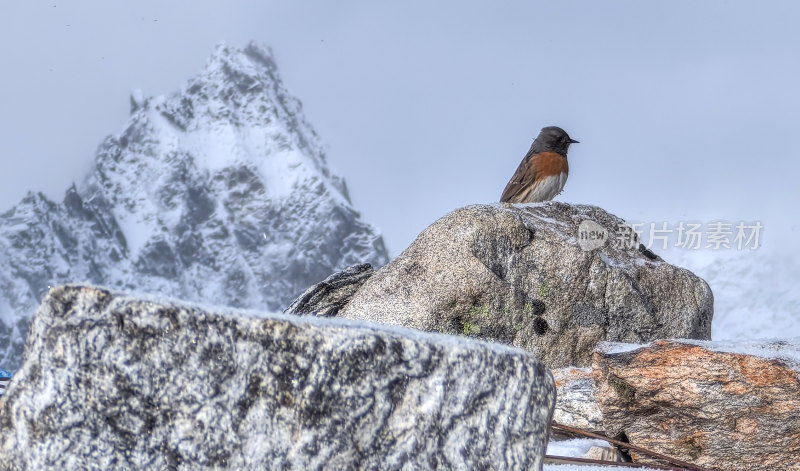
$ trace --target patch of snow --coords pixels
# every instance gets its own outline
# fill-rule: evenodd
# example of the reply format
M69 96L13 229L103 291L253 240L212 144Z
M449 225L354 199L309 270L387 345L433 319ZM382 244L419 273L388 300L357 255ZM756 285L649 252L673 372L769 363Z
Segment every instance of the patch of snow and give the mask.
M546 464L545 464L543 467L543 471L618 471L626 469L634 469L637 471L660 471L654 468L645 467L629 468L625 468L617 466L589 465Z
M701 346L713 351L720 352L747 355L761 358L782 360L791 364L798 371L800 371L800 337L792 338L770 339L765 339L742 341L720 341L680 340L681 343Z
M800 372L800 336L790 338L782 338L747 340L721 341L710 341L690 339L671 339L671 341L683 344L700 346L711 351L747 355L761 358L781 360L788 363L796 370ZM652 342L644 344L636 344L612 342L600 342L595 349L610 355L627 353L650 346Z
M597 439L579 438L566 440L551 440L548 444L546 455L584 458L592 446L605 447L611 446L606 441ZM622 468L618 466L609 465L565 464L545 464L542 471L616 471L629 468ZM656 471L652 468L636 468L634 469L645 471Z
M602 341L596 345L596 350L610 355L626 353L649 346L652 343L640 344Z
M608 266L614 268L614 267L618 267L622 264L612 259L605 253L601 251L598 251L597 254L600 259Z
M152 226L139 218L137 213L124 212L119 214L118 221L121 229L125 235L126 242L130 253L132 257L137 257L152 235Z
M668 262L688 269L705 280L711 288L714 295L714 315L712 323L712 340L737 340L784 337L800 337L800 292L797 288L797 275L800 271L800 259L794 253L770 250L763 247L756 250L683 250L671 249L658 254Z
M131 99L133 103L137 108L145 105L146 101L146 97L141 89L134 89L131 95Z
M10 324L12 318L17 317L15 311L8 301L5 297L0 296L0 320L4 321L5 323Z
M558 456L581 457L587 454L592 446L598 446L602 447L609 446L608 442L599 439L579 438L574 439L564 440L551 440L548 445L546 454L551 455Z

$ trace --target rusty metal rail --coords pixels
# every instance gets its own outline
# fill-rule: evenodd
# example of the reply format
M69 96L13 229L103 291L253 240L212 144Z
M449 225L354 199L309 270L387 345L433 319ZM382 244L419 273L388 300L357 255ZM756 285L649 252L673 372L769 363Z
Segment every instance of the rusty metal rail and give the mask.
M625 462L617 462L584 458L571 457L551 455L544 455L545 463L550 464L594 464L607 466L611 466L635 468L645 468L670 471L686 471L686 468L637 463Z
M638 467L649 467L657 469L662 469L682 471L686 470L691 471L713 471L707 468L681 460L638 446L581 429L552 422L552 428L556 430L572 433L590 438L599 439L627 449L636 451L642 454L668 463L676 467L659 467L655 465L641 465ZM597 460L591 460L586 463L601 464L612 466L620 466L620 463L616 462ZM587 460L584 458L574 458L574 460ZM627 466L623 463L622 466Z

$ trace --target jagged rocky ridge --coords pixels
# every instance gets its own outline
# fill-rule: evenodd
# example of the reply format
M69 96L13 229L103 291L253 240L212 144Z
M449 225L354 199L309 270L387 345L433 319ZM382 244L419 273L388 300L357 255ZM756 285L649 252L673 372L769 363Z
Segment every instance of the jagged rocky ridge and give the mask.
M125 289L153 292L198 302L277 311L311 284L344 267L364 262L382 266L389 259L382 238L376 229L362 221L350 202L344 180L329 170L317 135L304 118L300 102L284 90L271 52L251 43L242 50L220 44L202 72L175 94L148 98L138 91L131 96L131 116L120 134L106 138L98 149L94 167L83 183L70 187L61 203L51 201L41 194L29 194L16 206L0 216L0 368L17 369L29 320L49 286L67 282L87 282Z

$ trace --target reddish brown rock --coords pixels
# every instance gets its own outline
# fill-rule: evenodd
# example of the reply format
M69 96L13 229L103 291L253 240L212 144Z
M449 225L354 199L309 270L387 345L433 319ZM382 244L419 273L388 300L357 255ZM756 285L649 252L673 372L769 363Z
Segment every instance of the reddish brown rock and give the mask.
M631 443L715 470L735 471L782 470L800 470L800 342L800 338L789 341L734 343L660 340L639 348L631 349L618 344L602 343L593 358L597 398L602 412L604 427L610 436L625 434ZM645 458L634 455L635 460Z

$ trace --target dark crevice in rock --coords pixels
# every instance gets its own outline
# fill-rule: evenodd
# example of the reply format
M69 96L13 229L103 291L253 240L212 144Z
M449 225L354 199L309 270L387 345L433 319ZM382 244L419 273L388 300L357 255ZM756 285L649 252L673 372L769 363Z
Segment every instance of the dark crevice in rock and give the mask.
M310 314L326 317L335 316L344 308L355 293L374 273L373 267L369 264L362 264L349 267L342 271L334 274L317 284L312 286L294 300L284 312L288 314L295 314L299 315Z

